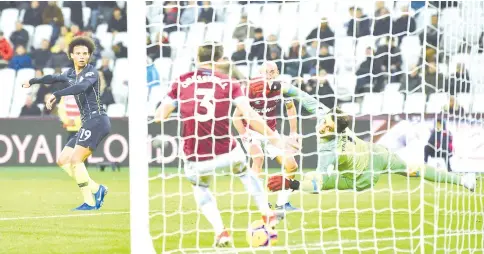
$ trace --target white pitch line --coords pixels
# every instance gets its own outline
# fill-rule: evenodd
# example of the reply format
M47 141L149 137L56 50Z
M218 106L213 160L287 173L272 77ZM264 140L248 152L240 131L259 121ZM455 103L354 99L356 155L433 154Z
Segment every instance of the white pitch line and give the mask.
M7 221L26 220L43 219L60 218L81 217L101 216L104 215L119 215L128 214L131 212L113 212L97 213L79 214L75 214L75 212L72 213L74 214L57 215L45 216L36 216L16 217L0 218L0 221Z

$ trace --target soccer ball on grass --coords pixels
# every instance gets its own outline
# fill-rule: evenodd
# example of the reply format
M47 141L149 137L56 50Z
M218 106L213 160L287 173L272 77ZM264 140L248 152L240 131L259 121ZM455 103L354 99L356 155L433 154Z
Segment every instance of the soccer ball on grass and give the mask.
M247 240L248 244L252 247L259 247L272 246L276 244L278 236L276 231L272 229L268 226L261 220L255 220L249 227L247 231Z

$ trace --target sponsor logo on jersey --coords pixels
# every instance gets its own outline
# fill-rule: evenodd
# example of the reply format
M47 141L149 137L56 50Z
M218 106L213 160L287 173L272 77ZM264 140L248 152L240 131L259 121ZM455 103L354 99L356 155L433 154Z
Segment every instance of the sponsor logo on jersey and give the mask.
M228 85L228 82L224 82L223 80L218 77L214 76L205 76L197 75L197 76L193 78L191 77L187 78L185 81L180 83L180 85L184 88L186 88L195 83L206 83L210 82L218 85L223 89Z
M85 77L87 77L94 76L94 72L87 72L85 75Z
M85 78L81 76L79 80L79 82L82 82L84 79Z
M276 107L268 107L270 108L255 109L254 110L255 112L260 113L268 113L273 111L273 109L274 111Z

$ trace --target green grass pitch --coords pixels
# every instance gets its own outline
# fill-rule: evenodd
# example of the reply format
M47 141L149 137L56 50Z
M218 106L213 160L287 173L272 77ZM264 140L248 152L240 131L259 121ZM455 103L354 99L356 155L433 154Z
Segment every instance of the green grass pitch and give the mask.
M407 179L403 177L384 175L380 180L375 190L357 193L351 192L328 192L322 195L294 193L290 200L298 207L304 207L304 212L291 212L282 224L278 225L279 239L278 245L271 249L259 249L256 253L287 253L287 248L292 249L291 253L334 253L359 253L400 253L420 253L421 205L423 201L425 253L432 253L483 253L483 191L481 183L474 194L460 187L444 184L424 183L422 201L418 178ZM93 179L109 186L110 192L102 210L91 212L73 212L69 210L82 203L77 186L61 169L53 168L0 168L0 188L3 198L0 204L0 253L129 253L129 177L127 168L118 172L89 170ZM215 252L210 247L213 241L213 234L207 221L197 213L190 186L184 178L174 177L166 180L157 179L150 183L150 195L164 194L164 198L160 197L151 200L151 234L155 237L154 244L158 253L180 253L179 248L195 252L198 245L206 254ZM237 250L232 249L222 250L222 253L254 253L247 248L244 231L249 222L259 218L253 202L249 203L248 197L238 179L226 176L216 177L213 185L224 221L232 233ZM275 195L271 194L270 200L275 203ZM152 170L151 175L157 175L157 170ZM232 185L235 193L228 192Z

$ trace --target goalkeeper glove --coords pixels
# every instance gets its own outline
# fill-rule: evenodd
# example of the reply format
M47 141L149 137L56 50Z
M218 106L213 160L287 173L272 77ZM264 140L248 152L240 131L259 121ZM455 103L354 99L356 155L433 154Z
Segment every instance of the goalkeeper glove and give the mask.
M287 190L287 189L298 190L299 188L300 182L296 180L288 179L281 175L277 175L275 176L271 176L268 181L267 188L268 186L269 190L274 192L277 191L282 190L283 188Z

